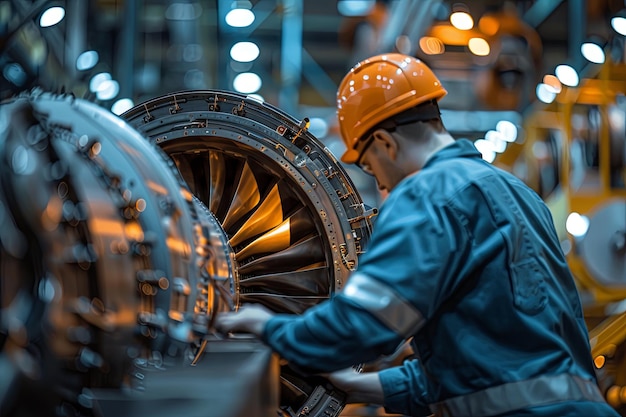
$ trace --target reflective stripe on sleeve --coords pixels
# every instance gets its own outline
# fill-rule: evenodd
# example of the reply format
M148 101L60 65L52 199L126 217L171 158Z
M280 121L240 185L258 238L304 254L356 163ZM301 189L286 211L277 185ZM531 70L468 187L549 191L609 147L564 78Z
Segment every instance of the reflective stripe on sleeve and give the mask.
M342 292L344 296L372 314L394 332L404 337L408 337L416 333L424 325L424 319L421 313L417 309L404 299L394 290L380 281L375 280L364 274L358 272L351 275L347 283Z
M451 398L429 406L436 417L486 417L495 416L533 407L542 406L570 401L581 401L604 402L604 398L596 384L592 381L571 374L561 374L557 375L546 375L526 380L508 383L492 387L466 395Z

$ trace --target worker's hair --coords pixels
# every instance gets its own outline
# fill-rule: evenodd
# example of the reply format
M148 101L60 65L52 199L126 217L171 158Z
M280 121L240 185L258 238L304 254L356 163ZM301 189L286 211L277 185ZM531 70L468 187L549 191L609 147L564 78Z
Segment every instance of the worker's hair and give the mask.
M423 134L420 134L414 129L429 128L439 133L446 131L440 117L440 111L436 100L433 99L384 120L373 127L362 137L367 139L376 129L384 129L388 131L402 130L404 134L411 136L411 132L423 138Z

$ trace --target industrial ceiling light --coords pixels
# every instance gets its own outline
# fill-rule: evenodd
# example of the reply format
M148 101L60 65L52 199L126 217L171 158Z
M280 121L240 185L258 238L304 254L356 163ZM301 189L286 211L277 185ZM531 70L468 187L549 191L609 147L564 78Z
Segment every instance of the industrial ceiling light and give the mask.
M107 80L111 80L112 78L110 73L106 72L102 72L95 74L91 79L89 84L89 88L91 92L95 93L99 90L102 83Z
M485 133L485 137L484 139L492 143L493 149L497 153L503 153L506 149L507 145L507 141L505 141L500 132L494 130L490 130Z
M246 94L250 94L255 93L260 89L262 85L262 81L259 75L255 73L251 72L245 72L237 75L233 82L233 88L238 92Z
M495 160L496 154L493 143L483 138L484 139L479 139L474 142L475 148L480 152L483 159L490 163L491 163Z
M579 76L576 70L572 66L565 64L561 64L556 67L555 72L556 76L562 84L567 86L574 87L578 86L579 80Z
M485 56L489 55L490 51L490 47L488 42L482 38L477 37L469 39L468 46L471 53L478 56Z
M552 88L548 85L543 83L538 83L536 90L536 95L539 100L547 104L552 103L556 97L556 94Z
M456 3L453 7L452 12L450 16L450 21L453 26L460 30L468 30L473 28L474 22L472 17L469 13L469 8L465 4L461 3Z
M82 71L90 69L94 67L98 63L99 59L99 55L95 50L91 50L83 52L79 55L76 61L76 66L77 70Z
M562 90L562 85L558 78L554 75L550 74L546 74L543 78L543 83L550 87L554 90L554 93L559 94Z
M420 37L419 43L420 49L426 54L430 55L434 55L441 54L445 52L445 46L443 42L439 38L435 37L428 36Z
M117 96L119 92L119 83L115 80L110 79L108 80L103 80L96 91L96 95L99 100L110 100Z
M589 228L589 218L580 214L576 212L571 212L568 216L566 220L566 229L572 236L576 237L580 237L584 236Z
M600 64L604 63L606 58L605 54L604 49L606 42L601 38L597 36L592 36L585 41L581 45L581 52L584 57L589 61L593 63Z
M518 130L516 125L512 122L508 120L500 120L496 125L496 131L500 133L502 139L509 143L514 142L517 138L518 134Z
M251 10L252 4L248 1L234 1L231 6L231 10L227 14L225 17L225 20L228 25L234 27L248 27L254 22L255 18L255 13Z
M111 110L114 114L119 115L120 115L130 109L134 106L134 103L132 99L128 98L123 98L119 99L112 105Z
M48 27L53 26L57 24L62 21L65 15L65 8L58 6L48 8L48 9L43 12L40 18L39 23L41 27Z
M349 17L365 16L372 11L375 5L376 1L374 0L339 0L337 3L337 9L340 14L344 16Z
M260 53L260 49L255 43L251 42L238 42L233 45L230 51L230 55L233 60L240 62L249 62L253 61L258 57Z
M626 36L626 9L621 9L611 20L611 25L615 31L621 35Z

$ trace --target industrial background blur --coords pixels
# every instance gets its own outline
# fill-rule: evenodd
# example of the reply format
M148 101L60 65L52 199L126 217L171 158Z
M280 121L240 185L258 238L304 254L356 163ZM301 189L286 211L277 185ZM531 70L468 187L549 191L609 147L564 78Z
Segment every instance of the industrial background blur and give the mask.
M6 111L0 119L3 192L0 204L0 342L0 415L35 415L42 410L28 402L29 395L52 383L63 387L40 405L52 415L136 415L147 410L167 416L167 408L132 408L133 398L103 390L126 386L138 366L155 366L155 355L179 357L162 343L151 342L148 354L136 353L130 334L105 340L101 333L123 325L120 316L106 325L78 313L82 321L51 313L59 292L76 294L73 305L89 298L92 310L115 311L117 302L158 317L156 304L133 300L135 280L146 297L153 291L186 294L204 277L204 299L180 308L178 322L205 328L217 312L259 299L277 311L299 312L338 290L366 246L372 220L382 200L371 177L333 159L344 151L335 120L335 94L342 77L357 61L375 54L395 51L419 57L433 69L449 93L440 103L444 124L455 137L471 139L486 160L523 178L548 204L583 299L596 368L608 402L626 416L626 2L619 0L250 0L0 0L0 98ZM55 234L59 224L106 218L105 210L78 208L81 201L123 207L120 239L101 248L95 243L72 261L86 271L109 253L126 254L126 243L135 250L132 260L115 264L116 275L132 269L132 285L103 283L111 273L102 266L89 279L101 281L99 288L68 290L74 283L58 276L68 272L54 264L66 254L55 245L65 238L68 248L80 239ZM204 265L187 271L187 280L176 283L164 264L150 280L136 262L138 256L173 256L171 232L139 219L164 216L150 211L149 198L188 187L193 194L176 203L188 219L178 220L179 238L200 224L205 232L191 236L193 252L201 253L202 239L210 241ZM33 104L34 114L47 113L52 124L76 135L74 149L39 158L29 169L28 152L53 146L37 146L46 134L50 145L63 135L53 129L34 135L16 97ZM180 328L160 324L140 334L153 340L155 328L172 339L192 341L195 362L203 354L216 362L224 349L205 347L213 335L198 330L177 338ZM84 326L86 330L68 338L82 349L33 343L33 321L50 321L57 335ZM41 211L31 215L44 225L15 214L31 204L18 196L21 185L36 193L52 185L61 202L56 221L52 202L42 197ZM75 151L99 161L99 180L82 182L55 163L83 164L69 155ZM135 131L170 157L135 155L115 156L105 144L136 144ZM135 183L127 178L117 186L115 170L146 184L159 165L186 184L163 178L162 191L154 183L143 191L148 197L130 197ZM257 387L233 386L251 393L246 402L272 408L273 393ZM93 192L103 182L119 190L121 204ZM234 348L235 352L260 354L267 368L277 366L258 345ZM97 359L88 372L67 362L78 357L87 364L85 345ZM303 381L292 382L302 393L289 400L294 408L312 393ZM145 243L149 231L167 244L152 244L152 255L131 243ZM239 370L205 360L205 372L230 374ZM96 236L112 223L90 221L83 235ZM381 415L379 408L347 408L343 415ZM8 139L21 119L26 127L23 142ZM176 368L178 381L193 381L198 375ZM288 273L299 272L299 291L290 286ZM258 411L232 411L232 416L266 415ZM108 131L103 121L110 118L122 127ZM52 368L41 365L48 355L60 363ZM204 408L200 393L187 403ZM262 370L263 385L278 377ZM103 353L118 343L125 348L114 354ZM31 302L18 301L20 292L30 294ZM270 217L278 205L283 209L279 219ZM156 397L162 383L153 375ZM277 236L286 223L291 234ZM40 171L38 163L57 168ZM254 133L246 143L241 132ZM115 299L115 291L132 293ZM24 319L11 319L19 309ZM28 275L28 284L15 282ZM132 373L125 363L133 359Z
M395 50L416 55L432 66L450 93L441 104L448 127L455 134L479 140L502 119L519 125L538 100L553 101L548 76L572 74L577 80L597 76L603 58L586 59L581 52L582 44L598 45L613 64L623 62L623 36L610 26L624 5L620 0L585 1L581 0L498 1L482 0L463 3L433 0L413 1L240 1L74 1L2 1L0 11L2 38L2 99L36 85L56 91L63 89L112 109L117 114L144 100L175 91L214 88L258 95L292 115L311 118L313 133L339 153L334 118L335 88L347 70L359 59L375 53ZM472 20L465 29L458 29L448 20L454 11L467 11Z

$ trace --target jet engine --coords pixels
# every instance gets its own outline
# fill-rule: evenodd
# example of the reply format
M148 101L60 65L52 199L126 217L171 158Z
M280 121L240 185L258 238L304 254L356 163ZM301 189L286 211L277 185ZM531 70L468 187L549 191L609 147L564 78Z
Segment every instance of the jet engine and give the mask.
M51 404L88 409L92 387L121 387L142 384L136 369L148 363L162 366L194 355L194 349L211 328L211 321L218 312L234 309L236 263L218 221L189 190L170 159L120 119L91 103L68 96L36 92L5 102L0 110L0 272L0 359L12 373L3 375L10 387L0 393L0 409L5 416L14 408L42 407L46 415ZM11 390L44 392L49 404L16 399ZM43 389L50 384L57 389ZM31 389L16 389L23 385Z
M371 232L371 219L377 211L365 206L349 177L331 153L308 130L308 119L299 121L270 105L240 94L222 91L192 91L170 94L139 104L121 116L135 129L164 150L172 159L191 190L215 215L227 235L237 263L237 301L260 303L277 312L299 313L325 299L342 287L351 270L355 269L358 255L364 250Z
M308 120L299 121L271 106L238 94L220 91L181 92L153 99L131 109L120 118L90 102L67 95L33 91L5 101L0 108L0 364L0 414L13 417L40 415L75 416L104 416L147 411L133 404L135 397L120 393L150 391L151 415L168 415L153 393L173 390L184 396L188 388L175 389L159 380L161 374L193 379L204 373L189 372L190 366L218 355L220 336L213 333L212 321L220 312L233 310L245 302L260 303L277 312L299 313L328 298L341 288L366 246L376 210L365 206L345 171L329 151L308 130ZM315 402L322 413L326 404L341 408L341 395L326 385L286 374L281 375L298 401ZM201 382L183 384L202 396ZM228 372L217 359L206 366Z

